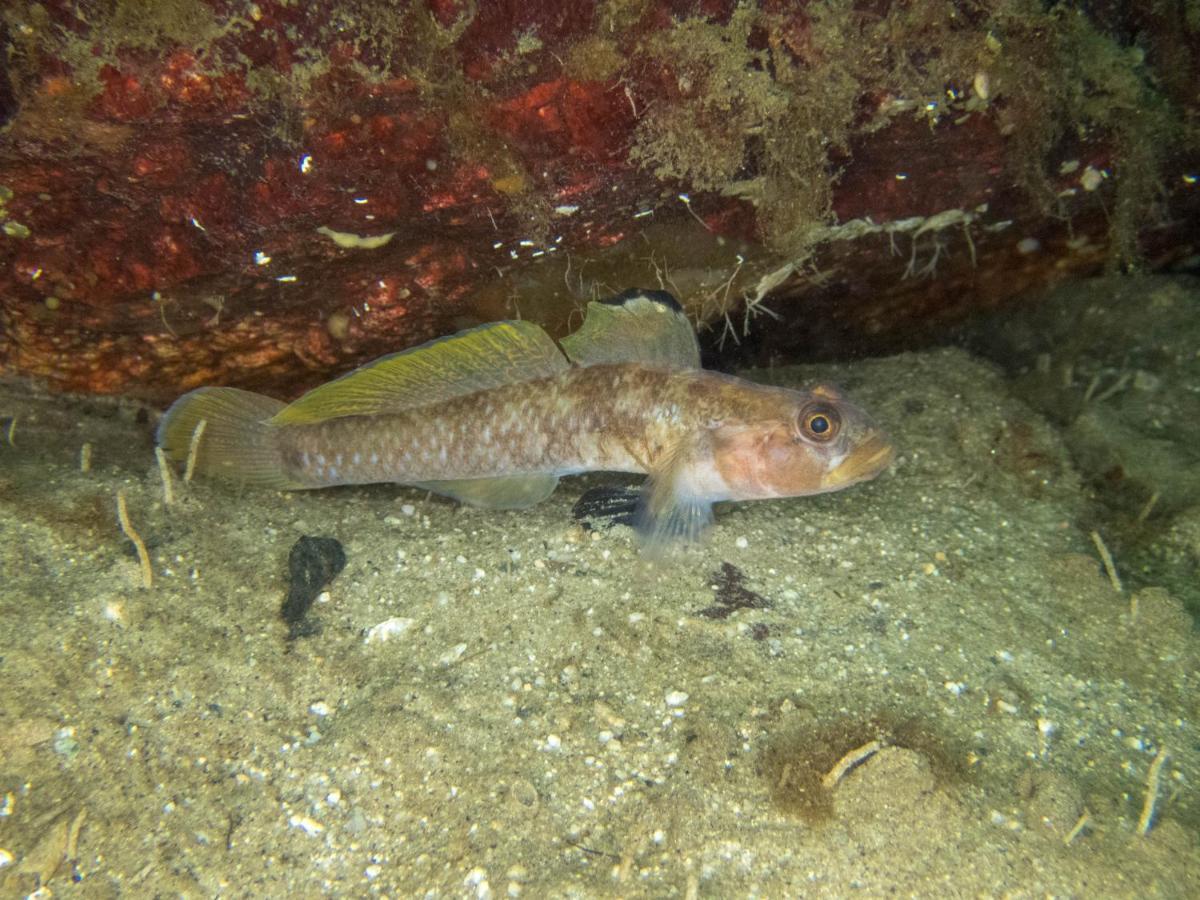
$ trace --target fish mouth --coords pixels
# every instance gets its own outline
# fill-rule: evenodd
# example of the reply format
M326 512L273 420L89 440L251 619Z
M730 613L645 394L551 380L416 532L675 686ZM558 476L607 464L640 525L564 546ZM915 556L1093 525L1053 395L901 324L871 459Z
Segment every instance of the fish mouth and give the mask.
M855 446L839 465L825 475L823 485L828 491L875 478L890 465L895 455L895 450L885 435L879 432L872 432L864 441Z

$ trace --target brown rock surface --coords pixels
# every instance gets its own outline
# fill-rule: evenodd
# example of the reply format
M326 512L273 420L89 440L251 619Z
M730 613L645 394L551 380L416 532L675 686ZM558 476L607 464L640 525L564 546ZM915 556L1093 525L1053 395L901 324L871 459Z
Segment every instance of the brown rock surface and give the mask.
M161 403L200 383L244 384L287 396L368 359L484 320L522 315L562 331L586 299L633 285L668 286L725 346L776 314L760 350L780 354L892 348L1047 284L1112 266L1167 265L1197 252L1196 94L1200 23L1150 2L1092 5L1090 15L1014 2L930 5L673 2L522 4L315 2L192 0L76 3L8 3L1 21L8 64L0 85L0 366L7 375L30 376L65 390L130 394Z

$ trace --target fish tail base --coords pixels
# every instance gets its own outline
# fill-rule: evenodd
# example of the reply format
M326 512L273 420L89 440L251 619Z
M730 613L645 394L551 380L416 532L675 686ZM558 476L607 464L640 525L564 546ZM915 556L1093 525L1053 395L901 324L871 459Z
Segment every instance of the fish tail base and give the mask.
M256 486L272 488L303 487L285 472L278 437L278 428L268 421L284 407L284 403L262 395L234 388L209 387L192 391L179 398L164 414L157 431L157 441L170 459L187 464L195 473Z

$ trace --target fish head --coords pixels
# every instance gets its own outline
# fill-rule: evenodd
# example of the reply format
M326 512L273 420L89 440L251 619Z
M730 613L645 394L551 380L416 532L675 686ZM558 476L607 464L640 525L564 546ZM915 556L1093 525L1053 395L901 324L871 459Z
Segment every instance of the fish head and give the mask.
M889 439L862 410L831 387L819 386L808 391L773 390L769 415L751 415L717 424L711 433L713 462L728 492L727 499L738 500L802 496L839 490L876 477L888 467L895 454ZM760 411L764 404L753 404Z

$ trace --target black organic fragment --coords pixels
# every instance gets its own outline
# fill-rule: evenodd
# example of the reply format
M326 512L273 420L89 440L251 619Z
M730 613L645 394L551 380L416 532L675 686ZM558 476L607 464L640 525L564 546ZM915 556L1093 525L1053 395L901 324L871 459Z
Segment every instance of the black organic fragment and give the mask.
M723 562L720 569L710 575L710 586L715 589L716 604L700 610L698 614L708 618L721 620L725 619L738 609L767 609L773 605L768 599L744 586L745 574L730 562Z
M319 633L320 624L308 618L309 609L319 594L345 566L346 558L341 544L335 538L302 536L292 547L288 560L289 578L288 594L281 608L281 616L289 626L289 640Z

